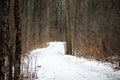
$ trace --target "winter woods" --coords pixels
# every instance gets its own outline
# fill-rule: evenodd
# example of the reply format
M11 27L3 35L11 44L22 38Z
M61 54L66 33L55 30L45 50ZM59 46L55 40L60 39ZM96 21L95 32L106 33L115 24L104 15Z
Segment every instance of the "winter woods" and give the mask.
M55 41L62 41L66 42L66 54L69 54L77 56L83 56L87 58L93 58L98 60L116 62L120 63L119 56L120 58L120 35L119 37L120 31L120 0L0 0L0 80L6 80L6 76L8 80L13 80L14 75L15 76L14 80L19 80L20 76L20 72L21 56L26 54L31 50L42 47L44 47L46 42ZM13 76L13 71L12 67L14 67L15 73Z

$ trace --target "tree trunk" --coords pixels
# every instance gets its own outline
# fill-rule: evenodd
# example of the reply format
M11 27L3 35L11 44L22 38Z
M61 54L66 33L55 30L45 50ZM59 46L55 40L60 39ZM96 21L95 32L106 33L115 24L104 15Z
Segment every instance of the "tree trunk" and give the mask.
M70 18L70 9L69 0L67 0L66 3L66 18L67 22L66 29L66 44L67 50L66 54L68 54L72 55L72 49L71 36L71 31Z
M5 80L5 77L8 77L4 75L8 73L7 72L6 69L9 67L6 68L7 64L5 64L5 57L8 56L5 44L7 44L8 47L9 45L9 25L8 21L9 7L10 0L1 0L0 3L0 80Z
M3 19L2 21L3 15L3 10L4 6L3 5L3 1L0 1L0 80L4 80L4 73L2 69L4 66L4 48L3 50L4 46L4 38L3 25Z
M46 31L46 42L50 41L49 40L49 33L50 21L49 22L50 18L50 9L48 5L47 7L47 24L46 28L47 26Z
M74 37L73 41L74 39L73 46L73 52L75 56L77 56L76 51L76 46L77 42L76 44L77 39L76 41L77 37L76 38L77 34L76 31L77 33L77 20L78 8L78 0L76 0L75 5L75 21L74 25L75 23L74 30Z
M15 22L16 36L16 44L15 57L15 69L14 80L19 80L20 78L20 72L21 58L21 32L20 19L20 11L19 0L14 0L14 18Z

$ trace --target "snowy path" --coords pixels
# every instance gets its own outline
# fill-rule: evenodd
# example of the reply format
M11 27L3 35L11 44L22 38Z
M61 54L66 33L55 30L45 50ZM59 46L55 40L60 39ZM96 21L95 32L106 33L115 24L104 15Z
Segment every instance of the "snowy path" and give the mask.
M114 72L110 66L109 64L104 64L100 62L94 61L90 61L86 59L82 58L78 58L73 56L63 54L65 53L64 47L64 43L60 42L51 42L47 48L39 49L34 50L32 51L30 56L35 57L35 59L33 60L37 61L37 73L38 79L35 80L120 80L120 71L118 71ZM33 69L35 67L34 62L32 65Z

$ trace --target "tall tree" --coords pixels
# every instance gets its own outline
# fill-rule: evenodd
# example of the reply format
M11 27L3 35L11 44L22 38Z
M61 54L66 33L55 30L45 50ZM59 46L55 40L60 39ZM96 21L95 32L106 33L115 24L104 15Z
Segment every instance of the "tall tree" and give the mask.
M75 17L74 30L74 34L73 38L74 36L73 43L73 52L75 56L77 56L76 53L76 47L75 49L76 45L76 41L77 37L76 39L77 35L77 32L76 34L77 30L77 20L78 8L78 4L79 0L76 0L75 3L75 13L74 17Z
M8 53L6 49L6 45L8 48L9 44L9 25L8 21L9 7L10 0L1 0L0 3L0 40L1 38L0 43L0 80L5 80L5 74L7 74L7 72L5 68L6 65L7 67L7 64L5 64L5 57L9 55L6 53Z
M47 24L46 28L47 26L46 31L46 41L48 42L49 37L49 33L50 21L50 9L48 4L47 9Z
M67 50L66 54L71 54L72 56L72 49L71 36L71 30L70 17L70 1L68 0L66 0L66 22L67 20L66 29L66 44Z
M3 25L3 21L4 23L3 18L3 13L4 3L3 5L4 0L0 0L0 80L4 80L4 73L2 69L4 66L4 38Z
M14 0L14 19L15 23L16 35L16 43L15 56L15 69L14 80L19 80L20 78L20 72L21 58L21 31L20 18L20 7L19 0Z

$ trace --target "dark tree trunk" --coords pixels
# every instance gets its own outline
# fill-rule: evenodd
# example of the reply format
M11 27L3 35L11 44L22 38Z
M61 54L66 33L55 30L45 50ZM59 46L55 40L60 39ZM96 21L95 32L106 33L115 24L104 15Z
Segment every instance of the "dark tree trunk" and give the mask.
M67 23L66 28L66 44L67 50L66 54L71 54L72 56L72 49L71 36L71 31L70 18L70 9L69 0L67 0L66 3L66 18L67 22L66 25Z
M3 19L3 7L4 9L3 2L5 0L1 0L0 3L0 80L4 80L4 74L2 70L2 69L4 66L4 50L3 52L4 44L4 37L3 26L2 21L3 23L2 17Z
M9 7L9 2L11 1L7 0L1 0L0 3L0 80L5 80L5 76L6 78L5 74L7 74L6 68L5 68L7 64L5 64L5 57L9 55L7 54L8 52L7 53L5 46L6 48L5 44L7 44L8 46L9 42L9 34L8 36L9 32L9 25L8 21Z
M20 78L20 72L21 58L21 32L20 19L20 11L19 0L14 0L14 18L15 22L16 36L16 43L15 56L15 69L14 80L19 80Z

